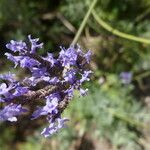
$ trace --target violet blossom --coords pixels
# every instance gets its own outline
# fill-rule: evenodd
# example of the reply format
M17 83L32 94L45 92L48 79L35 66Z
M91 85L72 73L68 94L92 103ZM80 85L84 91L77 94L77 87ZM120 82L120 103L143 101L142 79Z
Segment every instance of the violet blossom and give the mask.
M12 53L6 53L7 58L12 61L15 65L15 67L19 67L30 70L30 76L26 77L19 81L16 79L15 74L11 74L11 73L0 75L0 103L3 103L2 107L0 110L0 121L5 121L7 120L12 122L17 120L17 118L25 113L27 114L30 110L27 106L32 100L32 103L36 102L36 106L31 116L31 120L37 119L45 116L49 124L49 126L44 129L41 134L46 137L51 135L59 131L60 129L65 127L65 123L69 120L62 117L62 113L66 108L70 102L74 95L74 90L78 90L81 96L86 95L88 89L83 89L82 86L83 83L90 80L90 76L92 72L88 69L88 65L90 61L91 51L84 53L79 46L71 46L67 49L63 47L57 57L50 53L47 53L47 56L43 57L37 54L38 49L43 48L43 43L39 43L39 39L31 38L31 35L28 36L28 43L21 41L17 41L11 40L6 46Z
M124 84L127 84L131 83L132 77L132 73L130 72L121 72L120 75L121 82Z

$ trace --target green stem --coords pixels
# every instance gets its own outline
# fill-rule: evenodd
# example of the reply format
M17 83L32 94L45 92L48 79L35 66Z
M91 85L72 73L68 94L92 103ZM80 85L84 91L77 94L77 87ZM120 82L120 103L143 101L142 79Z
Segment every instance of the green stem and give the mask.
M142 73L134 77L134 80L136 80L144 78L150 76L150 71L149 70L147 71Z
M150 13L150 8L147 8L149 9L145 9L147 10L145 11L135 19L135 22L138 23L139 22L146 16Z
M140 38L142 37L137 37L133 35L128 34L121 32L114 28L109 25L98 16L94 10L93 9L92 14L94 18L98 23L98 24L108 31L112 33L113 34L126 39L134 41L143 43L150 44L150 39Z
M90 5L89 9L86 14L77 32L71 44L71 45L75 45L77 42L84 28L91 13L94 7L97 2L97 0L93 0L92 4Z

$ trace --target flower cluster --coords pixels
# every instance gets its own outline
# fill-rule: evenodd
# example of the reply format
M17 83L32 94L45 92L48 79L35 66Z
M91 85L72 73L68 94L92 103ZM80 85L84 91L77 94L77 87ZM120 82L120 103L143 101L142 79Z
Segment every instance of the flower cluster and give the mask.
M40 117L45 116L48 122L49 122L49 126L42 131L42 134L46 137L51 135L57 132L61 128L65 127L65 122L69 120L62 117L62 113L69 103L72 98L73 98L74 90L78 90L82 96L86 95L88 89L84 89L80 86L86 81L89 81L90 74L93 73L88 69L88 65L90 61L91 52L83 53L79 46L71 46L67 49L62 47L59 55L54 57L52 53L47 53L47 56L43 57L37 54L37 50L43 48L43 43L39 43L39 39L32 39L30 35L28 37L28 43L21 41L17 41L11 40L6 46L12 53L5 53L8 59L12 61L15 65L14 67L20 66L22 68L28 69L30 72L30 76L26 77L20 81L18 81L15 75L11 73L0 75L0 82L1 80L0 89L0 100L1 106L3 106L0 110L0 121L17 121L17 117L21 115L26 114L27 115L30 110L28 110L27 104L34 104L36 105L35 109L32 113L31 120L36 119Z

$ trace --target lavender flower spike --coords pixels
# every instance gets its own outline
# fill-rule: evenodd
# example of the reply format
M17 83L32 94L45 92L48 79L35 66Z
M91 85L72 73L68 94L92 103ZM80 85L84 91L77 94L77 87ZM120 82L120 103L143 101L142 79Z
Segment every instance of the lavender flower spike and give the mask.
M90 76L92 72L89 70L88 65L90 61L91 51L84 53L81 48L77 45L76 47L72 46L66 49L61 47L61 50L57 57L54 57L52 53L47 53L47 56L43 57L37 54L36 52L43 47L43 43L39 43L39 38L31 38L31 35L28 35L28 40L30 44L28 44L22 41L16 41L12 40L5 46L12 51L10 53L6 53L7 58L15 64L15 67L18 66L24 69L28 69L30 71L30 75L19 81L16 79L15 75L10 73L4 75L0 75L0 103L3 106L0 110L0 121L17 121L17 118L22 116L25 113L31 117L31 121L38 118L43 117L48 121L49 125L43 130L41 134L47 137L57 133L60 129L65 127L65 123L69 120L65 118L62 118L62 114L69 104L74 95L74 90L78 90L81 96L83 96L87 94L88 89L83 89L82 86L83 83L90 80ZM35 105L34 110L30 110L24 107L30 106L31 109L33 103Z

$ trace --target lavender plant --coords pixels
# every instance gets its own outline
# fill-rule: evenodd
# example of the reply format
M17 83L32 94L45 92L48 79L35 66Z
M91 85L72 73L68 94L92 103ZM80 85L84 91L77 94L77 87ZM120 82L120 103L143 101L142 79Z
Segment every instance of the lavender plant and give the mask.
M46 137L51 135L55 133L65 126L65 123L69 120L66 118L62 118L62 113L68 105L72 98L74 94L74 90L78 90L81 96L86 95L88 89L84 89L81 87L84 82L89 80L90 75L92 72L88 69L88 65L90 61L91 51L84 53L79 46L71 46L66 49L63 46L57 57L54 57L52 53L47 53L46 57L41 56L37 54L37 50L43 48L43 43L39 43L39 39L32 39L30 34L28 37L28 42L18 41L11 40L6 46L12 53L5 53L8 59L12 61L15 65L15 69L18 66L29 70L31 75L25 78L20 81L17 80L16 75L11 73L5 74L0 75L1 84L0 85L0 102L1 106L0 115L0 121L10 121L12 122L17 121L17 117L24 115L31 115L31 120L33 120L41 117L45 117L49 124L49 126L43 129L44 130L40 133ZM32 110L28 108L27 105L31 105Z

